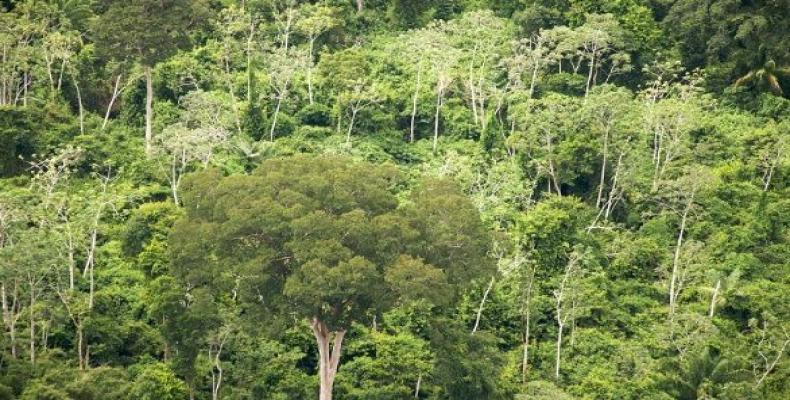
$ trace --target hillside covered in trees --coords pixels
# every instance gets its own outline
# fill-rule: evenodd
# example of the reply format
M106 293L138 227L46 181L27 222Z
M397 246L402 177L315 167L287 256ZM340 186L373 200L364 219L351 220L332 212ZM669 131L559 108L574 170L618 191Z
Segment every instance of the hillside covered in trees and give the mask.
M0 0L0 400L470 399L783 400L790 398L790 59L790 1L775 0Z

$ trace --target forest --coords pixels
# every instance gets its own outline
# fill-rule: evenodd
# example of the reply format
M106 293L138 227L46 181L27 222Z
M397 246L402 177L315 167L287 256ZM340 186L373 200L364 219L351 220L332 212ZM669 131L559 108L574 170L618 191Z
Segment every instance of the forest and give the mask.
M790 0L0 0L0 400L397 400L574 400L786 400L790 391Z

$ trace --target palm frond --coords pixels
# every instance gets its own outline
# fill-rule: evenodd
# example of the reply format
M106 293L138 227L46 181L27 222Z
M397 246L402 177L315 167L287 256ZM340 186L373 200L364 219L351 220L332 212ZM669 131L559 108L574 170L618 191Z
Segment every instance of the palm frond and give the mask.
M735 85L736 87L745 85L752 81L754 79L756 72L754 71L750 71L750 72L743 76L739 78L735 81Z
M783 96L783 91L780 84L779 83L777 78L775 75L766 73L765 75L765 79L773 93L779 96Z

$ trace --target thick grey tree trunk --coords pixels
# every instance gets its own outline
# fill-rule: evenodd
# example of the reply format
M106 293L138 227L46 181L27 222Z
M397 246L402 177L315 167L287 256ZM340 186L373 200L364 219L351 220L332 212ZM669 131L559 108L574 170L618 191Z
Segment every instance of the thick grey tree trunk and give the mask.
M320 384L319 393L319 400L332 400L332 390L338 367L341 354L342 342L346 331L342 330L330 332L326 324L316 317L311 320L311 327L317 342L319 353L319 380ZM330 349L330 339L333 343Z

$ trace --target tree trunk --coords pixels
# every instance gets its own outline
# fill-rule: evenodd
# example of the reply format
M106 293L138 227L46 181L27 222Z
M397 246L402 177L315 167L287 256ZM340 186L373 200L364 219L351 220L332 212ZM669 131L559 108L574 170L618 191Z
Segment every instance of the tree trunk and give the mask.
M309 38L309 64L306 73L306 77L308 89L308 99L310 105L314 104L314 100L312 78L312 72L314 65L314 46L316 38L314 35Z
M556 314L556 319L558 330L556 346L555 371L555 379L559 380L560 367L561 361L561 350L563 331L568 317L567 313L563 311L563 303L566 286L574 273L575 268L578 261L577 255L571 253L571 256L566 267L564 275L557 290L554 291L554 295L556 300L555 306Z
M17 359L18 353L17 355L16 336L16 332L15 328L16 324L16 319L13 319L9 325L9 331L11 350L11 355L13 359Z
M30 84L30 80L29 73L26 71L23 75L23 99L22 97L24 107L27 107L28 103L28 89Z
M54 76L53 78L52 64L54 61L54 59L50 59L48 53L45 52L44 57L46 68L47 75L49 80L50 86L49 96L53 98L55 90Z
M591 60L590 58L588 77L587 77L585 93L585 99L586 99L589 93L590 87L591 87L593 74L595 63L596 50L594 50L591 55Z
M474 84L473 73L473 67L472 62L470 62L468 74L469 74L468 83L470 94L470 100L473 116L474 125L478 125L479 121L477 106L476 89Z
M311 327L317 342L319 353L319 379L320 383L319 396L319 400L332 400L332 390L341 354L342 342L346 331L342 330L330 332L325 324L316 317L311 320ZM330 347L330 340L334 341L331 349Z
M609 129L607 128L604 133L604 138L602 160L602 164L600 174L599 188L598 189L596 204L596 208L600 208L603 194L603 190L605 183L606 168L608 155L608 143Z
M716 303L721 285L721 279L719 279L716 284L715 288L714 288L710 305L709 314L709 318L713 318L715 311Z
M764 174L763 179L763 191L767 192L770 187L773 175L776 167L780 160L782 156L783 147L782 143L778 143L777 148L776 157L769 162L769 167Z
M96 212L93 223L90 240L90 244L87 252L85 264L83 272L83 276L87 273L89 277L89 298L88 309L91 310L94 304L95 282L94 276L95 256L97 245L98 227L102 212L105 205L101 204ZM106 185L102 192L106 191Z
M153 115L153 96L152 73L152 68L149 66L145 66L146 93L145 108L145 151L148 156L151 156L153 135L152 129Z
M278 99L276 107L273 115L271 128L270 129L270 141L272 141L273 143L274 138L274 134L276 126L278 115L281 107L282 99L282 94L280 94L279 96L278 94Z
M351 135L355 121L355 118L358 112L358 109L354 108L352 108L352 113L349 125L347 132L347 139L346 144L349 145L351 144Z
M6 79L2 79L2 87L0 87L0 105L6 105L9 101L10 97L9 90L9 86ZM3 47L2 58L0 58L0 65L5 66L7 62L7 47L5 44Z
M67 256L69 271L69 289L73 290L75 286L75 262L73 238L71 230L71 225L67 221L66 226L66 234L68 246Z
M652 183L651 188L652 191L656 191L658 187L658 184L660 176L660 172L662 168L661 162L661 158L663 149L663 134L657 130L654 134L654 142L653 157L655 166L654 170Z
M472 334L474 334L478 330L481 317L483 310L484 304L492 288L495 281L495 277L492 277L488 285L485 290L477 311L476 316L475 323L473 327Z
M6 289L5 282L0 282L0 302L2 309L2 314L3 322L7 325L10 320L10 314L6 294Z
M414 398L419 398L419 395L421 386L422 378L422 374L419 374L418 377L415 387Z
M212 400L220 400L220 391L223 380L223 370L220 357L221 356L225 341L230 333L223 336L220 333L220 340L216 347L216 351L212 352L212 348L216 345L212 344L209 348L209 356L212 360L213 366L211 373L212 377Z
M562 337L564 325L562 322L558 322L558 333L556 345L555 371L555 378L558 382L560 375L561 353L561 349Z
M2 290L0 294L2 297L2 312L3 322L9 332L11 355L13 359L17 359L16 335L16 331L15 329L16 323L19 317L18 308L18 281L14 280L14 285L11 304L9 306L6 290L5 282L2 283Z
M439 121L440 111L442 103L442 91L440 88L437 92L437 96L435 116L434 127L433 150L435 152L437 147L439 130Z
M58 78L57 89L58 94L61 91L63 74L65 69L66 61L64 58L61 63L61 66Z
M80 320L76 327L77 331L78 351L78 362L79 370L83 371L86 367L84 359L84 354L83 347L84 343L83 326L81 319Z
M238 106L238 100L235 94L235 90L232 82L230 76L230 71L229 62L226 56L224 61L226 85L228 86L228 92L230 96L232 109L234 114L234 119L238 134L242 132L240 112Z
M174 153L171 160L171 169L170 180L171 192L173 196L174 205L179 206L178 187L177 181L178 182L177 174L178 174L176 166L177 162L177 158Z
M252 44L254 39L255 31L255 23L253 19L251 19L249 34L247 38L246 45L246 51L247 85L247 93L248 107L251 107L253 103L252 92L252 85L253 75L252 64Z
M693 191L690 198L687 202L682 215L680 230L678 236L675 250L673 258L673 262L669 292L669 312L671 317L673 315L676 307L676 298L678 294L676 291L676 286L680 260L680 254L689 212L693 203L694 195Z
M537 76L539 69L539 63L536 61L533 68L530 84L529 91L529 97L527 97L531 100L533 98L535 86L536 84Z
M547 132L545 137L548 156L548 167L549 179L550 187L552 183L558 195L562 195L560 186L554 166L553 159L553 154L552 139L551 134ZM549 187L549 192L551 191Z
M530 336L531 314L531 308L532 288L534 280L534 274L530 279L527 289L526 300L525 336L523 347L522 370L522 383L526 383L528 379L529 361L529 348Z
M3 322L5 327L9 328L11 340L11 344L12 358L16 358L16 354L14 340L14 334L11 328L11 312L12 312L9 308L7 296L6 291L6 286L4 281L0 285L0 298L2 305L2 314Z
M122 74L119 74L116 79L110 101L107 107L101 129L103 130L106 128L112 108L120 92L120 88L119 87Z
M30 328L29 347L30 351L29 355L31 364L35 364L36 359L35 334L35 305L36 301L35 290L35 284L31 278L30 287L30 303L29 316Z
M410 124L410 132L409 141L413 143L415 136L415 122L417 109L418 97L421 80L422 64L421 60L418 65L418 69L417 73L415 89L413 97L412 106L412 110Z
M755 389L759 387L767 376L773 371L779 361L783 356L785 352L786 347L790 344L790 339L784 341L775 358L770 364L766 364L766 368L764 372L761 376L756 382L753 388Z
M356 0L357 13L358 12L362 12L364 9L364 0Z
M609 220L608 219L617 197L620 196L617 194L618 186L617 188L618 179L620 171L622 164L622 159L625 154L621 152L618 159L614 172L614 174L605 209L604 218L605 220Z
M78 103L79 114L80 134L84 134L84 110L83 105L80 88L75 75L71 78L74 80L74 85L77 97Z

